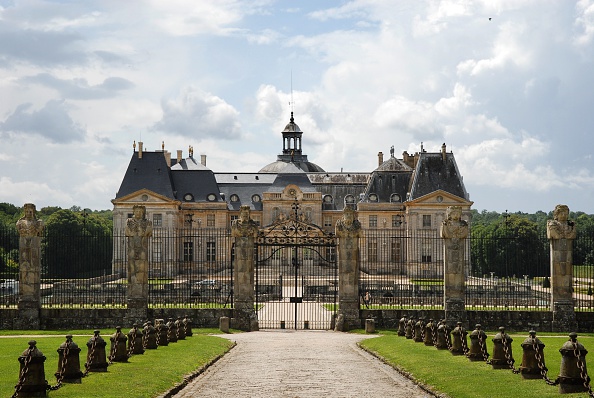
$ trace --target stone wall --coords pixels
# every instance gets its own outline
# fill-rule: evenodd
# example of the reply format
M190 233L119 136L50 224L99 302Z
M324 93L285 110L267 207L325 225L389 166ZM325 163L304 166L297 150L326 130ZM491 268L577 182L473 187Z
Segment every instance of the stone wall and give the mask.
M125 329L132 326L133 320L126 319L127 309L51 309L40 309L39 328L51 330L60 329L66 330L73 329L112 329L119 325ZM224 316L231 318L233 314L233 309L149 309L147 315L150 320L182 317L187 316L191 319L192 327L201 328L219 328L219 318ZM18 318L19 311L15 309L0 309L0 329L34 329Z

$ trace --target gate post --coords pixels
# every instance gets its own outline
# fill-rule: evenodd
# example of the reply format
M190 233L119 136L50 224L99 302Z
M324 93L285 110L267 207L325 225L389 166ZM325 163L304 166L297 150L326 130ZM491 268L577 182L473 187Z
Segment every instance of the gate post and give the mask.
M34 329L39 329L41 301L40 291L41 271L41 246L42 232L44 227L43 220L36 220L36 209L34 204L27 202L24 206L24 216L17 221L16 226L19 236L19 277L18 300L18 318L15 322L15 328Z
M576 230L574 222L568 220L569 214L569 208L565 205L557 205L553 213L554 219L547 221L547 237L550 242L550 251L551 285L552 290L551 299L551 309L553 312L553 331L574 331L577 327L577 323L574 310L573 295L573 263L572 259L573 249L573 241L576 237Z
M233 275L234 277L234 327L246 331L258 330L257 320L254 307L254 257L255 241L258 231L258 226L250 217L250 207L247 205L241 205L238 219L233 222L231 230L232 235L235 239L235 254Z
M459 206L449 206L446 211L446 219L442 222L440 234L444 241L444 306L446 322L452 327L459 321L465 321L466 317L465 306L465 255L466 239L469 232L469 228L467 222L461 219L463 209Z
M152 222L146 219L146 207L141 205L135 205L133 208L133 218L130 218L126 221L125 234L128 238L127 297L127 317L131 321L142 321L147 318L148 302L148 238L152 236Z
M338 320L336 324L335 330L340 331L347 331L350 329L361 328L359 296L360 259L359 252L359 240L361 236L361 224L355 217L355 210L349 206L345 206L342 217L336 224L335 230L338 241L339 303Z

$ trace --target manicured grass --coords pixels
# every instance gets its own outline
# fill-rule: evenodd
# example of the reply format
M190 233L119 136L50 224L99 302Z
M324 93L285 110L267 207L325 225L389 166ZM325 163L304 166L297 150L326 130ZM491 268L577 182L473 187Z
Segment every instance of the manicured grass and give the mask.
M438 350L396 335L391 334L362 341L361 346L378 355L392 365L412 375L418 381L434 390L455 398L488 397L513 397L530 398L559 397L558 386L549 386L542 380L526 380L508 370L495 370L484 362L470 362L465 356L453 356L446 350ZM538 334L538 338L545 344L544 354L546 365L549 369L548 377L554 380L559 373L561 356L558 350L569 339L558 335L554 336L548 333ZM521 344L528 335L512 335L513 341L512 345L516 368L520 366L522 355ZM594 344L594 338L590 336L578 336L578 341L591 351ZM488 352L492 354L492 339L495 333L488 332L487 346ZM592 369L594 359L586 356L588 368ZM587 393L571 394L572 398L588 397Z
M202 334L207 332L220 333L217 329L196 329L193 336L169 345L155 350L146 350L144 354L131 357L128 363L115 363L108 367L108 373L91 373L82 380L82 384L66 384L58 390L49 392L50 397L86 398L87 397L110 398L115 396L144 398L157 396L183 381L184 376L195 371L230 349L234 343L226 339ZM58 336L51 336L46 330L47 337L28 337L23 335L23 331L0 331L4 335L21 333L22 337L0 338L0 397L10 397L13 393L19 377L19 365L18 358L28 347L27 342L32 339L37 340L37 346L47 358L45 362L45 376L51 386L56 384L55 373L57 369L58 357L57 349L65 340L65 333L81 334L85 337L73 337L74 342L81 348L80 357L81 369L84 373L87 350L86 343L92 335L92 331L76 331L52 332ZM115 330L103 330L101 334L107 343L107 354L109 354L109 337ZM27 335L42 334L41 331L26 331Z

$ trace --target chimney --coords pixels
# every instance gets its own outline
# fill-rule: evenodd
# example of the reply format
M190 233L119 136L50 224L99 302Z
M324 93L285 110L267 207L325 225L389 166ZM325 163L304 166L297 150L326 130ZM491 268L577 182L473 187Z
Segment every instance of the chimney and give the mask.
M201 155L201 164L206 167L206 160L207 156L205 155Z
M164 154L167 166L170 167L171 167L171 153L168 151L164 151Z
M138 158L141 159L142 159L143 153L143 143L144 142L140 141L138 143Z
M403 158L403 162L409 166L409 167L413 167L413 163L410 158L410 156L407 151L404 151L402 154Z
M380 151L378 154L378 166L381 166L383 162L383 152Z
M442 158L444 162L446 159L446 145L444 142L441 147Z
M182 150L177 150L177 162L180 163L181 163L182 157Z

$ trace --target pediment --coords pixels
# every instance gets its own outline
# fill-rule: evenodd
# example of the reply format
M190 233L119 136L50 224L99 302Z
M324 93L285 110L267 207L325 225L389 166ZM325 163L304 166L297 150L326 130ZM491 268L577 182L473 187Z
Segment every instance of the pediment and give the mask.
M420 197L407 203L408 206L451 206L456 205L464 207L470 207L473 203L473 202L447 192L443 190L438 190L425 195Z
M120 198L112 200L113 205L114 204L164 204L168 203L173 204L180 202L167 197L156 193L150 190L146 189L142 189L135 192L129 194Z

